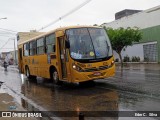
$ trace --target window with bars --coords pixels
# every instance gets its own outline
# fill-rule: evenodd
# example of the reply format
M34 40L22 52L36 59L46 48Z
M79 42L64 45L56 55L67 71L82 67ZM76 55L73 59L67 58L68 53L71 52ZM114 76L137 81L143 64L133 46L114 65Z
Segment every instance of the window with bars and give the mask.
M151 44L143 45L144 57L144 61L149 62L157 62L158 58L157 46L156 42L155 44Z

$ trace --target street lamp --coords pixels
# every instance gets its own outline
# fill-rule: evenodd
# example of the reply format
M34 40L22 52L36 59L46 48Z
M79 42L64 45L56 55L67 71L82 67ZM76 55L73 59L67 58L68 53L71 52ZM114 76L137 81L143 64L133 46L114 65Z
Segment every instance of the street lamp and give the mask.
M3 19L7 19L7 17L3 17L5 18L0 18L0 20Z

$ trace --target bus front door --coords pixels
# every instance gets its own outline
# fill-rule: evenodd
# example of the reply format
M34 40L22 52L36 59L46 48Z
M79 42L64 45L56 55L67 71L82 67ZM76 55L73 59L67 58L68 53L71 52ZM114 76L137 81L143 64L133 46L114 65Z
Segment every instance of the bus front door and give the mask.
M19 64L18 68L19 66L19 69L20 73L24 73L23 69L23 65L22 54L22 48L19 48L18 53Z
M67 78L67 73L66 64L65 51L65 46L63 45L65 45L64 41L65 43L64 38L65 37L60 37L58 38L59 44L60 54L60 58L61 70L61 74L62 72L61 76L63 80L66 80Z

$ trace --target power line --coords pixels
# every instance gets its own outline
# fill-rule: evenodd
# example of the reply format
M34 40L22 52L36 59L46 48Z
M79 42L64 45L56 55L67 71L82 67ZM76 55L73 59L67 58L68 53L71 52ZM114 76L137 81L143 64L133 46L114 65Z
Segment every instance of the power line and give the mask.
M7 35L5 34L13 35L17 35L14 33L2 31L0 31L0 34Z
M3 49L15 49L13 48L0 48Z
M7 41L4 39L0 39L0 41Z
M7 37L12 37L16 35L9 35L11 36L5 35L1 35L0 33L0 36Z
M38 30L39 31L40 31L50 26L63 19L71 14L75 12L87 4L91 1L93 0L86 0L86 1L76 7L67 13L63 15L54 21L50 23Z
M8 29L0 28L0 36L7 37L16 36L17 35L17 31L10 30Z
M17 31L7 29L1 28L0 29L0 30L9 31L10 32L14 32L15 33L16 32L17 34Z
M5 42L5 43L0 49L1 50L11 39L7 39L9 40Z
M0 35L7 35L16 36L16 34L5 32L1 32L0 30Z

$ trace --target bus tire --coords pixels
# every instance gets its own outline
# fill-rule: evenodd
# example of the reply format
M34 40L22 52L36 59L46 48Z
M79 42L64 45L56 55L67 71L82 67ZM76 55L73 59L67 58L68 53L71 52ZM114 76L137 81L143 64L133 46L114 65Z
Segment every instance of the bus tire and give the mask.
M60 81L58 75L58 73L55 69L53 72L52 70L51 77L51 78L56 85L62 85L63 81Z
M34 76L30 75L30 72L28 67L26 67L26 75L28 79L36 79L36 76Z

